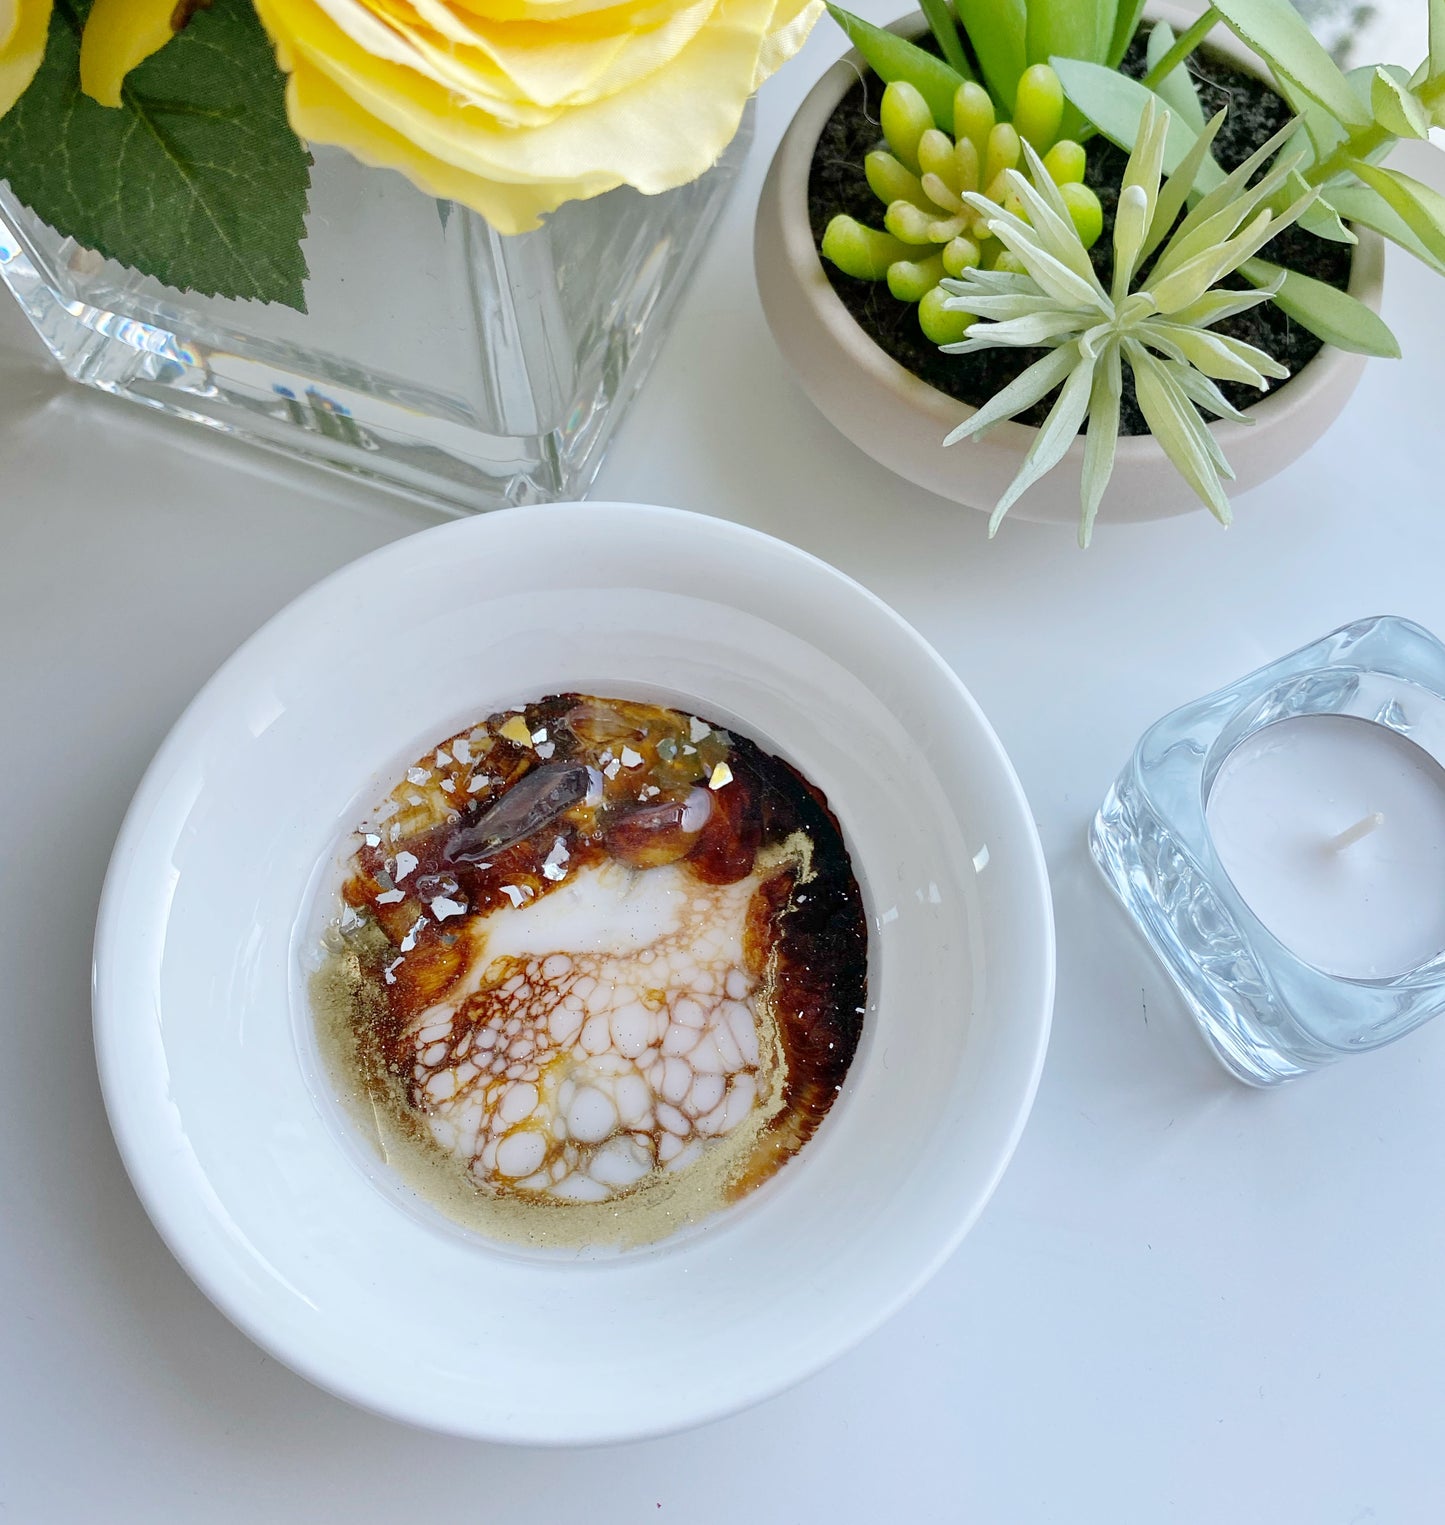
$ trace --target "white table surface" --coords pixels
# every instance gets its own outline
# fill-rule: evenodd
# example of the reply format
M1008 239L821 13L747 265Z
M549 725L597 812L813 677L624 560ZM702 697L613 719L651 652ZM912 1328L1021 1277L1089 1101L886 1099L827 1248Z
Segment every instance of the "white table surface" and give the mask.
M143 766L197 687L246 634L317 577L434 519L432 512L71 387L56 375L8 299L0 307L0 794L7 807L0 888L4 1044L0 1064L0 1522L236 1521L755 1522L1202 1522L1355 1525L1445 1518L1445 1106L1445 1023L1273 1094L1236 1086L1205 1053L1178 999L1097 878L1083 846L1087 821L1142 729L1162 712L1354 617L1393 611L1445 632L1445 506L1440 463L1445 287L1391 251L1386 306L1408 356L1371 365L1352 405L1321 444L1277 481L1241 499L1227 534L1206 515L1100 533L1086 555L1064 531L1010 522L990 545L981 518L897 482L832 431L789 378L766 330L752 284L749 219L767 158L793 106L838 46L823 28L800 60L763 91L758 148L654 373L604 467L596 495L676 504L754 524L825 556L901 609L956 667L999 730L1033 803L1054 880L1060 975L1053 1043L1034 1114L1014 1163L978 1228L911 1306L832 1368L759 1408L705 1429L635 1446L548 1454L431 1437L349 1408L267 1358L207 1303L160 1243L128 1185L106 1125L92 1059L88 979L91 927L110 845Z

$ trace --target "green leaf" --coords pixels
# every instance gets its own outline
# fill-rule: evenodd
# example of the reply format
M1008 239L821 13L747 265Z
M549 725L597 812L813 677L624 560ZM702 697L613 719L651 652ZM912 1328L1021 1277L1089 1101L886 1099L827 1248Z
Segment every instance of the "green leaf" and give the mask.
M1177 471L1224 525L1230 523L1231 511L1218 474L1218 448L1189 399L1163 363L1131 339L1125 343L1127 356L1135 377L1136 398L1150 430Z
M954 96L964 77L941 59L889 31L878 27L830 3L827 10L872 69L885 83L902 82L911 84L923 95L937 127L952 134Z
M1087 548L1103 494L1113 470L1117 443L1122 387L1121 353L1118 345L1112 344L1106 347L1094 374L1089 406L1089 420L1082 471L1079 543L1081 548Z
M1072 444L1088 411L1095 363L1090 357L1077 356L1075 364L1011 483L997 502L990 518L989 531L990 538L996 533L1008 509L1024 492L1058 463Z
M963 439L980 436L992 427L1031 406L1063 382L1078 363L1080 357L1077 345L1068 345L1049 352L1029 367L950 433L943 442L945 447Z
M1326 342L1348 351L1386 358L1398 358L1400 352L1397 340L1382 319L1361 301L1326 283L1288 270L1256 257L1240 266L1240 273L1254 285L1263 287L1281 281L1273 300L1280 309Z
M1330 114L1309 97L1296 89L1287 81L1276 81L1280 93L1296 116L1301 119L1313 151L1313 163L1325 159L1348 135L1348 131Z
M216 296L281 303L305 312L306 265L302 249L311 157L286 123L283 81L266 36L247 0L223 0L197 13L180 34L128 76L120 108L105 108L79 92L79 38L90 0L56 0L46 58L30 89L0 122L0 174L38 218L81 245L178 289Z
M849 215L835 214L827 226L821 244L821 255L846 274L858 279L877 281L884 279L892 263L909 258L917 250L886 233L859 223Z
M1184 367L1175 372L1175 378L1190 401L1219 418L1227 418L1248 426L1254 422L1247 413L1235 407L1227 400L1214 382L1191 368Z
M1384 69L1377 67L1373 72L1371 84L1371 105L1376 120L1398 137L1423 139L1428 138L1430 125L1429 116L1410 90Z
M1067 96L1105 137L1128 152L1134 148L1145 106L1158 98L1138 82L1098 65L1056 57L1051 61L1062 82ZM1163 159L1165 172L1172 174L1189 153L1199 135L1171 111ZM1195 191L1210 191L1226 177L1212 157L1203 157L1194 180Z
M1118 0L1113 29L1106 56L1103 61L1109 69L1116 69L1122 60L1139 27L1146 0Z
M1436 257L1414 233L1400 216L1376 191L1365 185L1356 183L1330 187L1328 195L1331 203L1341 216L1371 229L1415 256L1438 274L1445 275L1445 262Z
M1184 65L1178 65L1153 87L1171 111L1196 133L1202 132L1205 125L1205 116L1191 77ZM1165 57L1175 41L1175 35L1166 22L1160 21L1151 30L1147 44L1147 67L1152 70Z
M1355 160L1350 166L1365 184L1379 193L1436 261L1445 261L1445 197L1422 183L1399 172Z
M1011 116L1014 108L1017 82L1030 61L1026 50L1027 19L1023 0L954 0L959 18L978 58L989 91Z
M1445 76L1445 0L1429 0L1429 33L1428 78L1432 82Z
M1103 31L1105 19L1098 3L1082 3L1078 0L1028 0L1026 24L1026 55L1029 63L1045 62L1054 54L1102 63L1110 39Z
M1213 7L1241 40L1262 58L1276 76L1313 100L1341 122L1358 129L1370 125L1370 119L1339 68L1288 0L1217 0Z
M1226 111L1222 108L1204 127L1185 156L1171 173L1160 189L1147 233L1139 253L1139 259L1146 259L1171 231L1179 214L1194 191L1202 168L1209 154L1214 139L1225 119Z
M1301 226L1313 234L1331 241L1353 244L1359 240L1343 221L1332 204L1321 194L1299 219ZM1296 199L1310 188L1297 169L1292 170L1284 187L1271 201L1272 209L1278 211L1290 201Z
M919 0L920 6L931 31L940 48L946 62L964 79L973 77L960 40L955 19L946 0Z

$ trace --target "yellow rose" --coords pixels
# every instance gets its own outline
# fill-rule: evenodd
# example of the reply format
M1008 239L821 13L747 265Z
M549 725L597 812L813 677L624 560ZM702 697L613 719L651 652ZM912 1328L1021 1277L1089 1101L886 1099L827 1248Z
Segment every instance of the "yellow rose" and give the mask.
M26 90L40 65L45 49L53 0L0 0L0 115L4 115Z
M530 230L543 213L570 199L591 197L624 183L654 194L695 179L714 163L735 133L746 101L759 84L801 46L823 6L818 0L350 0L255 0L288 76L288 109L294 130L309 142L339 144L367 163L399 169L429 194L463 201L505 234Z
M105 106L120 107L122 82L129 71L160 48L187 21L197 6L184 0L95 0L83 31L80 58L81 89Z

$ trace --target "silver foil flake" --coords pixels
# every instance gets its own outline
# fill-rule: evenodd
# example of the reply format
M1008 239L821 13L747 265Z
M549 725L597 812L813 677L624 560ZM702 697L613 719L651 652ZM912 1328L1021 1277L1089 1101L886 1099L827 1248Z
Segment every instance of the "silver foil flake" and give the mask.
M565 877L567 871L565 866L571 857L563 838L557 837L542 867L543 876L552 881L559 881Z

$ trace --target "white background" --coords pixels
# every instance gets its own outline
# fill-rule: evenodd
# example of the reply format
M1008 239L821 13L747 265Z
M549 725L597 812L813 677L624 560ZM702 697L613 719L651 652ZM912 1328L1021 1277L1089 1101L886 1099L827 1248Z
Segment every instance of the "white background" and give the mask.
M1355 400L1325 440L1283 477L1238 501L1229 533L1204 516L1099 533L1085 555L1065 530L1009 522L991 545L982 518L895 481L828 428L786 374L761 318L750 268L750 215L767 158L798 98L840 47L825 23L801 59L763 91L758 146L657 367L596 485L599 496L677 504L753 524L825 556L897 606L952 662L992 717L1031 798L1054 877L1060 985L1052 1047L1032 1123L993 1204L960 1251L908 1309L831 1369L758 1409L699 1431L631 1447L543 1454L431 1437L348 1408L272 1362L214 1311L168 1255L130 1191L106 1126L92 1060L88 984L90 936L103 870L130 793L163 734L210 671L258 624L323 573L434 518L391 496L272 459L63 383L11 305L0 301L0 1032L0 1522L182 1521L752 1522L1239 1522L1433 1522L1445 1517L1445 1106L1445 1023L1274 1094L1242 1089L1219 1071L1085 856L1086 823L1141 730L1161 713L1354 617L1395 611L1445 633L1445 508L1440 457L1445 287L1391 252L1385 306L1407 358L1372 362Z

